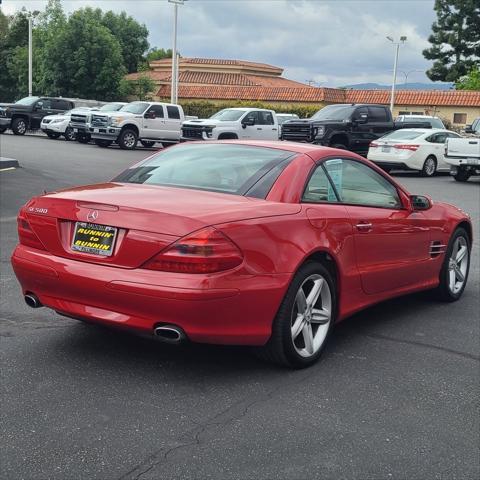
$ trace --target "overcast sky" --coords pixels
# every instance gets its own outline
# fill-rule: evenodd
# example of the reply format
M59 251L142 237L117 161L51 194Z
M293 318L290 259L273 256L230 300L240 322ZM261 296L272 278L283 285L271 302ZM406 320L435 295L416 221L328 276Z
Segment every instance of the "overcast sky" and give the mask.
M434 0L187 0L179 9L178 49L183 56L250 60L284 67L284 76L303 82L314 80L316 85L331 86L368 82L391 84L394 48L385 37L389 35L394 37L407 36L409 41L400 50L398 83L403 83L408 72L408 81L429 81L423 72L431 65L422 57L422 50L429 45L427 40L435 15L433 9ZM69 12L87 5L118 12L123 10L149 28L151 46L170 48L172 41L172 16L173 6L164 0L63 0L64 9ZM42 9L47 1L35 0L3 0L1 7L4 13L11 13L24 6L28 9Z

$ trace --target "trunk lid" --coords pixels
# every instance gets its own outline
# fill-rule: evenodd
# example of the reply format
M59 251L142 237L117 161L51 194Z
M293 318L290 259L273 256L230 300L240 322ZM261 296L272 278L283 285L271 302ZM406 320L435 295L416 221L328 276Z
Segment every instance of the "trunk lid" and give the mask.
M128 268L137 268L179 238L201 228L211 225L237 221L245 219L294 214L300 211L300 205L272 202L235 195L177 188L135 184L107 183L103 184L79 187L34 198L24 207L24 211L32 228L47 250L55 255L84 261ZM74 251L72 247L77 222L114 227L116 231L116 238L112 256L104 256Z

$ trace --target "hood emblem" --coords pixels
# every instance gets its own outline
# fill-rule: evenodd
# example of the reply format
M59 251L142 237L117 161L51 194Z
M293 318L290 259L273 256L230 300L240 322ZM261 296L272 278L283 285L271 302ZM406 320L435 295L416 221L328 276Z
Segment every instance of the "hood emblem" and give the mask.
M93 210L89 212L87 216L87 220L92 221L96 221L99 215L99 214L97 210Z

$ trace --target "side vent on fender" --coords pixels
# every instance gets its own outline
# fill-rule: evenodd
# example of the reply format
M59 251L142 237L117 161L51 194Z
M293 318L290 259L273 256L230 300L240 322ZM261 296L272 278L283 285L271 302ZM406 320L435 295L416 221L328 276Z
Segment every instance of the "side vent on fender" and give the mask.
M430 257L435 258L444 253L445 253L446 249L447 246L443 244L439 241L433 241L430 246Z

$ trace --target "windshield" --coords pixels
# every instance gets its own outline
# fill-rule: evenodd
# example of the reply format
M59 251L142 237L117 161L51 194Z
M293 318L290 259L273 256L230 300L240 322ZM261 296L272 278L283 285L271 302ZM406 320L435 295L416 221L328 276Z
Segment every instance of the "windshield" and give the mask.
M27 105L25 106L33 105L37 100L38 102L39 97L26 97L14 102L18 105Z
M123 112L127 112L135 114L143 114L146 109L148 108L149 104L145 102L135 102L126 105L122 107L119 111Z
M128 106L121 103L110 103L112 104L107 104L102 106L99 110L101 111L110 112L117 111L121 109L125 106Z
M418 138L426 132L415 130L402 129L395 131L391 132L381 138L381 140L412 140Z
M268 178L272 185L282 170L275 167L286 166L286 161L296 154L289 151L268 148L229 144L187 144L168 149L152 157L138 167L134 167L127 170L114 180L118 182L148 184L196 189L240 195L244 195L255 186L260 179ZM268 175L272 170L276 172L276 176ZM268 192L269 188L264 193L265 197Z
M341 121L350 118L351 114L353 113L354 107L350 105L331 105L325 107L313 115L312 119L319 120L328 120Z
M224 109L211 116L210 119L215 119L221 121L236 121L240 119L241 117L245 112L245 110Z

